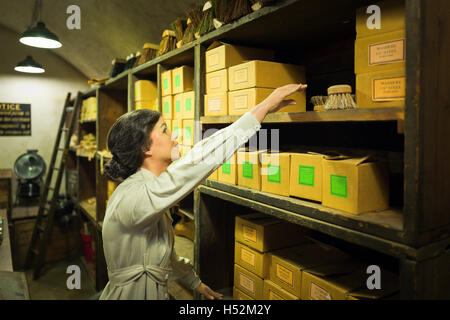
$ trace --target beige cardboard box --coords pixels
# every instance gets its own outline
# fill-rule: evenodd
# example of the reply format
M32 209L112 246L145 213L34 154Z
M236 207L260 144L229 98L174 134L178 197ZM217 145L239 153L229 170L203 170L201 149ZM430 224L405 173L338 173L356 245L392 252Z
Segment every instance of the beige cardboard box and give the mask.
M405 107L406 83L406 75L404 69L398 69L394 70L390 70L356 75L356 101L360 109L361 108L372 108L395 107Z
M172 131L172 120L165 120L166 126L167 124L167 128L171 133Z
M162 114L164 119L173 119L173 96L171 95L166 96L162 97Z
M218 179L218 172L217 168L214 172L212 172L210 176L209 175L207 179L217 181Z
M289 196L290 180L290 153L278 153L263 153L261 156L261 164L262 168L261 173L261 191L272 193L285 196Z
M252 88L250 89L246 89L228 92L228 115L241 115L248 111L252 109L258 104L268 97L275 89L263 88ZM287 99L292 99L296 101L297 105L290 105L283 108L277 111L276 113L293 112L306 112L306 97L305 92L296 92L288 97Z
M226 92L222 92L224 93L220 93L205 95L204 98L205 99L204 106L204 115L207 116L219 116L228 115L228 93Z
M357 39L355 42L355 73L358 74L396 69L405 69L406 53L406 37L405 30L399 30Z
M181 106L182 108L182 119L194 119L195 115L195 95L194 91L191 91L183 93L183 97Z
M168 70L161 73L161 83L162 81L161 88L161 94L163 97L168 95L172 95L172 70Z
M232 91L243 89L258 87L265 88L277 88L284 85L295 83L306 83L305 70L303 66L279 63L269 61L253 60L229 68L228 71L229 90Z
M148 109L156 111L158 111L158 100L156 99L154 100L147 100L135 101L135 108L136 110L141 109Z
M361 264L354 262L340 263L318 266L303 271L303 275L301 293L301 300L352 300L367 299L374 300L393 295L399 290L399 281L397 276L386 270L381 270L381 289L371 290L367 289L367 280L369 276L366 271L368 266L367 264Z
M235 287L233 287L233 300L255 300L249 296L241 291Z
M380 9L380 29L373 28L369 30L368 21L370 26L375 22L369 17L374 16L374 12L366 13L369 5L356 9L356 26L357 38L365 37L393 31L406 28L405 21L405 0L387 0L375 3Z
M290 187L289 195L316 201L322 201L322 177L323 173L322 166L323 155L303 153L291 153Z
M214 42L208 49L205 54L206 70L207 73L227 68L241 63L247 60L261 59L262 60L272 60L274 56L274 52L272 50L255 48L239 46L232 45L219 42Z
M177 135L177 142L180 144L184 144L183 141L183 134L182 119L175 119L177 120L172 120L172 132Z
M296 296L288 292L268 279L264 279L264 286L263 290L264 300L299 300L299 297Z
M228 90L228 73L227 69L224 69L212 72L206 74L206 93L209 94L225 92L229 91Z
M194 71L192 67L186 66L182 66L172 70L172 93L175 94L191 91L194 89Z
M324 264L331 264L348 259L349 259L349 256L337 249L317 244L307 244L298 247L281 250L271 254L271 259L269 276L269 280L280 286L284 289L297 297L301 296L302 273L305 269Z
M234 276L234 287L239 290L256 300L263 300L263 286L264 284L263 279L236 264L235 263Z
M158 96L157 87L157 83L152 81L146 80L139 80L135 82L135 101L147 100L154 101Z
M183 121L182 119L183 137L183 144L186 145L193 146L194 144L194 120L192 119L184 119Z
M323 164L323 196L322 205L345 211L350 213L357 214L370 211L383 210L389 208L389 178L387 165L372 160L367 156L362 158L353 158L330 160L332 159L324 159Z
M232 157L223 164L218 170L218 181L219 181L230 184L235 185L237 184L237 172L238 168L237 163L237 155L235 152Z
M237 151L238 175L238 185L240 186L249 188L257 190L261 190L261 162L260 160L261 154L265 152L265 150L260 151Z
M268 277L269 273L270 259L269 253L262 253L255 250L235 240L235 263L251 272L264 279Z
M182 109L183 93L179 94L173 95L173 119L183 119L182 116Z
M307 242L307 238L304 236L309 234L308 230L297 225L260 213L253 213L251 214L236 217L235 228L235 240L263 253L300 244Z

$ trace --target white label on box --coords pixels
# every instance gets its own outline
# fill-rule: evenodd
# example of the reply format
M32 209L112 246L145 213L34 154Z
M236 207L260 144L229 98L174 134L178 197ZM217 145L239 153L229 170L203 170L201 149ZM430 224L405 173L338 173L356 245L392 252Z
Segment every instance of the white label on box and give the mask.
M217 77L211 77L209 80L209 84L210 89L220 89L221 87L221 77L219 76L215 76Z
M270 289L269 290L269 300L286 300L274 292Z
M234 83L240 83L247 82L248 80L248 67L240 69L238 69L234 71Z
M215 66L219 64L219 54L218 52L210 55L209 54L208 61L208 67L212 67Z
M241 260L245 262L254 267L255 267L255 254L250 251L243 248L241 248Z
M369 66L381 64L386 64L390 63L403 62L405 61L405 39L401 39L397 40L391 41L369 45Z
M238 110L243 109L248 109L248 93L247 95L243 95L237 96L234 97L234 109Z
M283 266L279 264L276 264L276 276L283 281L291 286L293 286L293 272Z
M239 273L239 283L242 288L244 288L253 294L255 294L255 285L254 280L248 277L244 274L243 273Z
M211 98L213 99L208 99L208 108L209 112L217 112L221 110L221 99L219 98Z
M243 226L243 236L244 240L249 241L256 243L257 243L257 233L256 229L248 227L244 225Z
M316 284L312 282L311 281L310 290L310 296L311 300L332 300L332 299L329 293L325 290Z

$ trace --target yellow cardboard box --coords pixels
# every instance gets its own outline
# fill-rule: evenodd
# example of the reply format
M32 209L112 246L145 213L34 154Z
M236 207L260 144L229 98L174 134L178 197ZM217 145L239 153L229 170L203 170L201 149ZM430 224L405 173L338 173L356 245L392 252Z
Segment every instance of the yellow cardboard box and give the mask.
M172 95L172 70L168 70L161 73L161 83L162 81L161 88L161 94L163 97L168 95Z
M183 134L182 119L175 119L177 120L172 120L172 130L173 134L177 135L177 142L180 144L184 144L183 141Z
M258 212L241 216L236 216L235 225L235 240L263 253L304 243L308 241L305 235L309 234L308 230L297 225Z
M235 287L233 287L233 300L255 300L249 296L241 291Z
M235 240L235 263L251 272L264 279L268 277L269 273L270 259L269 253L262 253L255 250Z
M212 72L206 74L206 93L209 94L225 92L229 91L228 90L228 73L227 69L224 69Z
M263 153L261 156L261 163L262 167L261 172L261 191L272 193L285 196L289 196L290 180L290 153L275 153Z
M172 120L165 120L166 126L167 124L167 128L171 133L172 131Z
M172 70L172 93L175 94L191 91L194 89L194 71L192 67L186 66L182 66Z
M213 171L207 179L217 181L218 179L218 170L216 169L217 170Z
M389 178L387 166L383 163L372 160L369 156L360 158L328 159L324 159L323 164L323 185L322 204L325 206L345 211L350 213L357 214L370 211L383 210L389 208Z
M162 114L164 119L173 119L173 96L171 95L166 96L162 97Z
M204 104L204 115L207 116L219 116L228 115L228 95L227 91L222 93L210 94L204 96L205 101Z
M295 296L300 297L301 293L303 270L319 265L330 264L349 259L348 255L338 249L313 243L301 246L278 251L270 255L271 259L269 275L269 280L270 280Z
M395 107L405 107L406 83L406 75L404 69L397 69L395 70L390 70L370 73L360 74L356 76L356 101L359 108L372 108Z
M157 83L152 81L146 80L139 80L135 82L135 101L147 100L148 101L154 101L158 96L157 87Z
M243 89L258 87L265 88L277 88L284 85L294 83L306 83L305 70L303 66L258 60L253 60L229 68L228 71L229 90L232 91Z
M173 110L173 119L183 119L182 114L182 109L183 93L179 94L173 95L173 105L174 103Z
M190 146L180 145L180 156L183 157L193 148Z
M232 44L226 44L219 42L214 42L207 50L205 55L206 69L207 73L227 68L241 63L247 60L257 59L266 60L272 60L274 56L273 50L255 48L231 45Z
M246 89L228 92L228 115L241 115L254 108L258 104L268 97L274 90L270 88L253 88L249 89ZM286 98L296 100L296 104L287 106L277 111L277 113L292 112L306 112L306 97L305 92L297 92Z
M390 32L379 34L368 37L360 38L355 41L355 73L358 74L396 69L401 69L405 70L406 52L406 37L405 30L398 30Z
M380 14L381 20L380 29L373 28L369 30L368 23L369 19L369 25L373 24L374 11L367 12L369 5L356 9L356 26L357 38L359 38L384 33L406 28L405 21L405 0L386 0L375 3L380 9Z
M232 157L223 164L218 170L218 181L219 181L230 184L235 185L237 184L237 172L238 168L237 163L237 155L235 152Z
M183 93L183 97L181 106L182 108L182 119L194 119L195 113L195 95L194 91L191 91Z
M256 300L263 300L263 288L264 284L263 279L236 264L235 263L234 276L234 287Z
M322 165L323 155L304 153L291 153L291 170L289 195L307 199L317 201L322 201L322 179L323 172Z
M348 262L317 266L303 271L303 275L301 293L301 300L341 300L380 299L395 294L399 289L399 282L397 276L386 270L381 270L381 289L371 290L367 289L367 280L370 275L366 273L368 265L364 265L356 262Z
M249 188L257 190L261 190L261 160L260 158L262 153L266 152L267 151L263 150L258 151L237 151L238 175L238 185L240 186Z
M299 297L296 296L288 292L268 279L264 279L264 285L263 292L264 300L299 300Z
M158 100L156 99L154 100L147 100L135 101L135 108L136 110L141 109L148 109L156 111L158 111Z
M184 119L183 121L182 119L183 135L183 144L186 145L193 146L194 144L194 120L192 119Z

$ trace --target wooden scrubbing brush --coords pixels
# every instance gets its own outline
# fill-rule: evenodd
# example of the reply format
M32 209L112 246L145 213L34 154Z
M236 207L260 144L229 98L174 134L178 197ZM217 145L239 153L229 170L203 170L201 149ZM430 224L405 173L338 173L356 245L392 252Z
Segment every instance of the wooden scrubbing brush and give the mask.
M314 106L314 111L321 111L325 110L325 105L328 98L328 96L315 96L311 97L311 102Z
M274 0L250 0L251 4L252 2L252 7L251 7L253 11L256 11L264 7L269 5L274 2L276 1Z
M328 88L328 98L325 105L325 110L346 109L357 109L358 107L355 102L351 94L352 90L351 86L347 85L337 85Z
M163 35L162 34L163 39L160 44L160 49L158 52L157 56L160 56L176 48L176 44L177 40L176 39L175 32L172 30L164 30Z
M175 20L171 25L172 30L174 30L176 39L177 41L177 47L180 47L182 44L183 35L187 26L186 20L178 18L178 19Z
M150 61L156 57L160 47L158 46L160 45L149 43L145 43L143 47L142 53L137 62L137 64L138 66Z
M188 15L187 26L183 36L183 44L187 44L195 39L195 33L196 33L202 17L202 6L198 5L188 12L187 17Z

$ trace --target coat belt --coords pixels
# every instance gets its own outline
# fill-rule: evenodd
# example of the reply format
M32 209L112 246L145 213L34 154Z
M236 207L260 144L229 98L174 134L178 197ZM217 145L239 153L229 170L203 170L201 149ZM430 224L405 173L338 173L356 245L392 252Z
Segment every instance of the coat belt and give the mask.
M160 285L167 286L167 282L169 278L170 268L164 268L152 265L134 265L132 266L123 268L113 271L108 270L108 275L110 283L115 286L124 286L136 281L144 274Z

